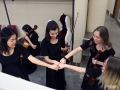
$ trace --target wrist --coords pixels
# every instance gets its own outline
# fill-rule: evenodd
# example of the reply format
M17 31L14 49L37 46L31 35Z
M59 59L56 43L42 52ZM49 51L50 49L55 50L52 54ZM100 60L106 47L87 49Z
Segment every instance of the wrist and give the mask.
M64 67L67 67L67 64L64 64Z
M52 60L53 65L56 61L57 60Z
M48 63L47 68L50 68L51 65L49 64Z
M68 60L65 56L63 57L64 59L65 60L67 61Z
M96 59L96 64L100 64L99 63Z

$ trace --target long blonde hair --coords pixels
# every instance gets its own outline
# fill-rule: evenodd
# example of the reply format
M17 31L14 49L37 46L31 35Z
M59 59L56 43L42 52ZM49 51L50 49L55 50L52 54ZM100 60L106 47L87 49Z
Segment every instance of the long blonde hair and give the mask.
M109 57L108 62L107 60L107 64L105 68L106 68L105 71L101 76L101 80L105 88L109 88L106 90L120 90L120 59L116 57Z

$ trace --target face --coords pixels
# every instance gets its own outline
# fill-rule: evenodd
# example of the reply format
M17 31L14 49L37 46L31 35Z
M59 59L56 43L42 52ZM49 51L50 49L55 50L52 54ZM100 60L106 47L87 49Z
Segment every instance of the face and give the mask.
M101 39L99 31L95 31L93 34L93 39L95 44L101 43L101 40L103 39Z
M103 71L105 72L106 67L107 65L108 59L106 59L103 65Z
M7 44L9 48L14 48L16 44L16 35L15 34L13 35L8 39Z
M27 35L29 33L25 31L23 32Z
M55 39L57 37L58 33L58 29L54 30L50 30L49 34L52 39Z

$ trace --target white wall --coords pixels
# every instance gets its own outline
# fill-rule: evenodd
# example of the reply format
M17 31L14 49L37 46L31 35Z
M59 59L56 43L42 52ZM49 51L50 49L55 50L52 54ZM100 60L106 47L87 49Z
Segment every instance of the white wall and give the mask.
M55 89L51 89L47 87L37 84L30 82L20 78L16 77L3 73L0 72L0 90L53 90Z
M38 32L39 36L39 40L42 40L44 38L46 25L49 19L51 19L55 20L59 25L61 29L61 23L59 21L60 16L64 13L69 16L71 20L72 14L72 0L16 0L13 2L10 0L6 0L6 4L7 6L10 19L12 25L16 24L19 31L17 32L19 32L19 36L23 35L24 34L22 30L23 29L21 29L24 24L28 24L32 26L33 28L35 24L38 25L38 29L35 31ZM0 24L3 26L7 26L8 24L8 22L6 14L2 0L0 2Z
M79 13L79 16L78 16L74 31L74 47L73 45L74 48L78 47L82 44L84 35L85 34L86 26L86 22L87 12L87 8L88 0L75 0L75 9L74 16L74 20L76 20L77 12ZM81 52L79 53L75 55L74 54L73 61L73 62L80 63L81 59Z
M108 2L108 0L89 0L88 11L87 27L87 32L93 32L95 28L99 26L103 26L105 21L106 13L107 6Z
M113 14L114 7L115 3L116 0L108 0L107 11L108 9L109 13Z

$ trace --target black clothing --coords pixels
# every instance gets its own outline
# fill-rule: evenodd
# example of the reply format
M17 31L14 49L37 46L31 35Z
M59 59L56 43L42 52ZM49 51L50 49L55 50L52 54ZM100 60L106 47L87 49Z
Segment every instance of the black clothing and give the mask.
M13 76L22 78L23 79L29 80L28 75L25 73L20 61L20 55L22 54L24 58L28 58L28 57L30 54L26 49L21 46L22 45L17 44L15 48L14 47L14 51L13 54L9 56L5 56L1 54L0 55L0 62L2 65L2 72Z
M65 76L64 69L61 69L57 71L55 70L49 69L51 68L46 68L46 86L52 88L59 90L65 90L66 83L65 78ZM45 37L42 41L41 47L42 51L42 55L45 56L50 56L48 57L52 60L55 60L60 61L61 57L62 59L61 53L61 49L60 40L57 40L59 41L55 44L52 44L48 41L47 40Z
M86 75L87 73L86 78L88 81L89 77L88 79L87 75L96 77L95 82L96 83L92 86L88 86L87 84L86 88L85 86L83 90L104 90L104 87L100 81L98 77L102 74L102 68L87 68L86 71Z
M114 56L115 54L115 52L113 48L111 48L111 49L103 51L97 59L98 60L102 62L103 62L110 56ZM96 44L95 47L92 49L90 49L90 55L91 53L89 60L87 64L87 68L93 68L91 67L90 66L92 62L92 58L94 58L98 52L97 48L96 50ZM97 89L93 89L94 86L95 88L94 84L93 86L89 86L88 84L88 80L86 79L86 75L84 75L83 81L81 87L83 90L95 90ZM80 46L84 51L86 49L89 48L90 40L87 41L83 44ZM91 88L91 87L93 88L91 89L84 89L87 87ZM98 68L102 66L98 65L97 65Z
M36 49L34 49L30 46L29 45L27 49L30 53L30 54L34 56L34 57L40 54L40 43L38 41L39 36L38 35L36 32L33 32L31 38L30 36L30 41L35 45L37 45ZM37 65L32 63L28 60L24 58L23 59L22 61L24 62L22 62L26 72L29 74L33 73L37 68Z

